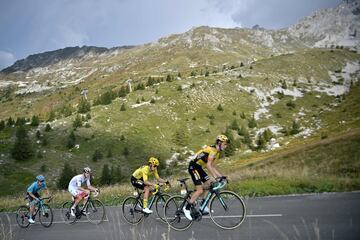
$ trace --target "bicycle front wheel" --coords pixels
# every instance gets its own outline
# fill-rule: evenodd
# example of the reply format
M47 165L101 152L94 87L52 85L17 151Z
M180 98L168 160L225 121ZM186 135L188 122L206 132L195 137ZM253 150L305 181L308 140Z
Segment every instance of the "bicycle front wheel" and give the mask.
M133 197L129 197L125 199L122 206L122 211L124 219L130 224L136 225L137 224L141 221L144 215L143 214L142 209L142 205L140 201L140 199Z
M213 196L210 202L210 216L212 220L215 224L221 228L226 229L233 229L239 226L244 221L246 214L246 210L245 205L243 201L236 193L229 191L223 191L216 195Z
M164 216L166 221L169 225L169 226L175 230L181 231L187 229L192 225L193 221L188 220L185 216L183 212L183 208L187 202L185 198L182 196L173 196L169 198L165 204L164 209Z
M18 224L21 228L27 228L29 225L30 224L28 220L29 215L29 213L30 215L28 206L26 206L24 205L19 207L16 213L16 220Z
M64 221L68 224L72 224L76 222L76 217L71 215L71 208L73 204L73 202L67 201L68 202L64 202L61 209L61 214Z
M105 214L106 214L104 205L103 204L100 200L96 199L89 201L86 208L86 215L89 221L94 224L100 224L104 219L105 221Z
M50 227L52 225L53 219L53 213L51 207L47 204L43 204L43 205L39 212L39 220L41 224L45 227Z
M164 214L164 209L166 201L171 197L169 194L161 194L161 195L157 197L156 202L156 212L159 218L162 222L166 223L165 217Z

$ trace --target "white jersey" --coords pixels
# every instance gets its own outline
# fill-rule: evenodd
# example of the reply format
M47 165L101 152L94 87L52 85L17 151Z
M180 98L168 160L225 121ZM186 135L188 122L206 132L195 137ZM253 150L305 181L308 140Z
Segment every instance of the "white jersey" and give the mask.
M69 184L69 188L73 188L76 189L82 185L82 184L86 183L87 187L88 186L92 185L90 183L90 179L86 178L85 178L84 174L81 174L74 176L71 180Z

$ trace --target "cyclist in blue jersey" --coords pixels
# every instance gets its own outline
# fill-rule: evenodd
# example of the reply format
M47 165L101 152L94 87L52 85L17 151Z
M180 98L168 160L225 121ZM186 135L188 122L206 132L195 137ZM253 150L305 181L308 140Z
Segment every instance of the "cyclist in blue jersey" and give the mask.
M27 197L29 201L30 209L29 213L30 211L29 220L28 218L29 223L33 224L36 222L32 219L32 215L35 209L35 205L39 202L41 197L40 196L39 191L43 189L44 189L48 197L50 195L46 185L45 178L43 175L39 175L36 177L36 181L34 182L28 187L27 192Z

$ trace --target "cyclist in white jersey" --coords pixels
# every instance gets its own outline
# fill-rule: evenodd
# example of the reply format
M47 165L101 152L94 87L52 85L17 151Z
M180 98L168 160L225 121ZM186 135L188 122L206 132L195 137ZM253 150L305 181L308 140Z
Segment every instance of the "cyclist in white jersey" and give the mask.
M74 198L74 203L72 207L71 208L71 215L74 216L76 211L75 209L78 204L82 199L86 199L90 193L91 190L96 191L97 193L98 189L92 186L90 182L91 174L91 170L89 167L85 167L82 174L77 175L73 177L69 183L68 190ZM82 185L85 184L86 182L87 188L87 189L83 188Z

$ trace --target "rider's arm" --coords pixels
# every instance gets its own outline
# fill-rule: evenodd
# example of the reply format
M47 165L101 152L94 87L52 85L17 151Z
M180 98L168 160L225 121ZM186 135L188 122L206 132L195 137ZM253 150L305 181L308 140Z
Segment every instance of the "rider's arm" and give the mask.
M209 170L213 177L220 177L222 176L216 168L214 167L213 162L214 158L213 156L209 156L208 159L206 166L208 170Z
M152 186L156 185L155 184L149 181L148 180L148 176L149 170L146 168L145 167L142 171L142 177L145 185Z
M43 189L45 190L46 196L50 196L50 194L48 188Z
M87 184L87 188L91 191L98 191L98 189L91 185L90 180L91 179L87 179L86 184Z

